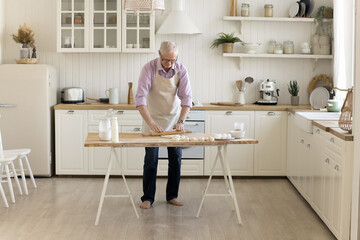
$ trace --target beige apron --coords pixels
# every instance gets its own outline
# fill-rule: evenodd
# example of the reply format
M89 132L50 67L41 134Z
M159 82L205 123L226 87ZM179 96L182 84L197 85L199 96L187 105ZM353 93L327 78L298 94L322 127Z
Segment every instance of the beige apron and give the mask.
M147 98L147 107L149 112L155 123L162 127L163 131L168 131L173 130L173 126L177 123L180 113L181 106L180 104L180 100L177 95L177 90L179 82L178 75L178 71L175 67L175 75L171 78L167 78L163 77L158 73L158 69L156 69L156 75L149 92ZM152 131L144 120L141 128L143 133L149 133Z

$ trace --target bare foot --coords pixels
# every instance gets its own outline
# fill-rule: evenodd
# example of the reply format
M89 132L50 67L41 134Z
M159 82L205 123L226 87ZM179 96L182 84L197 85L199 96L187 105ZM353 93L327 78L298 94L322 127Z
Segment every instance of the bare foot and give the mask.
M183 203L177 199L175 198L170 200L169 199L168 203L176 206L183 206Z
M151 206L151 202L149 201L146 201L142 202L142 204L140 206L141 209L149 209Z

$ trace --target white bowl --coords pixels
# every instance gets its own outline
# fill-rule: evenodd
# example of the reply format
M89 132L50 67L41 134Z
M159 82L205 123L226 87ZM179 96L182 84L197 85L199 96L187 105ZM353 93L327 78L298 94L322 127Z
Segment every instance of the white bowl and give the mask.
M250 54L254 54L256 53L258 48L260 45L260 43L243 43L242 45L245 47L246 51L246 53Z
M245 131L230 131L231 136L238 139L244 138L245 134Z

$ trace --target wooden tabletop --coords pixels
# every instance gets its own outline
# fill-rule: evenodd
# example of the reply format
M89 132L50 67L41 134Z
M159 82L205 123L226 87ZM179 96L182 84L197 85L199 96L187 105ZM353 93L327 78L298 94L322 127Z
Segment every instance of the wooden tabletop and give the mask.
M232 144L257 144L258 140L248 138L229 140L201 141L177 141L167 138L156 136L144 136L140 133L119 133L119 142L103 141L99 140L99 136L98 133L89 133L85 142L84 146L87 147L151 147L174 146L214 146ZM207 137L211 134L192 133L186 133L185 136L192 137Z

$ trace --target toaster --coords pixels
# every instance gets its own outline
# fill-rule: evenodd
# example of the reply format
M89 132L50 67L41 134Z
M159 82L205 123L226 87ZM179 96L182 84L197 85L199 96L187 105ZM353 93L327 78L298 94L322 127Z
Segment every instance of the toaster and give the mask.
M70 104L73 103L80 103L84 102L84 92L82 88L78 87L70 87L62 89L61 94L61 102L64 103Z

